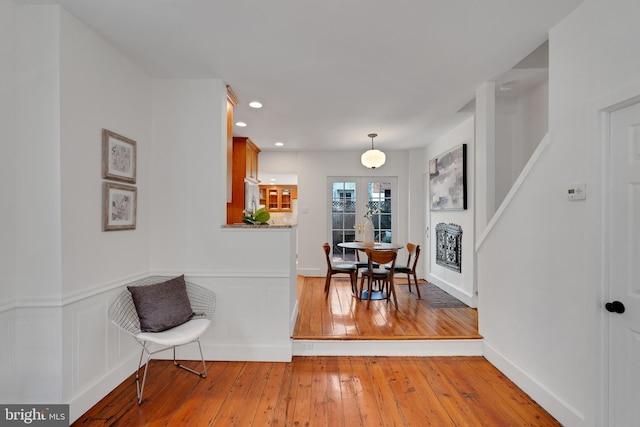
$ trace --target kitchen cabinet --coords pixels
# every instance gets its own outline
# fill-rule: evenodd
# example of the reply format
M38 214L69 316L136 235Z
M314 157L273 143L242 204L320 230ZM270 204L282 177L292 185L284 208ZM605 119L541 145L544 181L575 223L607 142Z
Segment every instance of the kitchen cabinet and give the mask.
M270 212L292 212L293 208L293 200L297 199L297 185L264 185L260 187L260 204L265 206L266 210Z
M246 208L245 191L247 182L258 185L258 157L261 150L247 137L233 137L232 168L232 200L227 205L227 224L242 223L243 210Z

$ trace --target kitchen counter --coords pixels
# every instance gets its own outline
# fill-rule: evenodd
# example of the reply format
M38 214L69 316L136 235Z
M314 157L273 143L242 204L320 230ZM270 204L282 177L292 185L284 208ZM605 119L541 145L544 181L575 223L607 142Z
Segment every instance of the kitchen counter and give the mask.
M265 230L280 229L289 229L296 228L298 224L278 224L256 225L247 224L241 223L236 224L226 224L222 225L222 228L241 229L261 229Z

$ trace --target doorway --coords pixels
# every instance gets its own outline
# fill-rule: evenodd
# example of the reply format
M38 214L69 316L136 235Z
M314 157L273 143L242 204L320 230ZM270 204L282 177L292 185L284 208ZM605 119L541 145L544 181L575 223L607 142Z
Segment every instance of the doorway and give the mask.
M365 214L369 211L374 227L374 241L379 242L391 242L396 230L396 221L397 203L395 199L397 182L397 177L328 177L328 198L330 205L328 210L329 236L334 261L354 261L356 257L355 250L338 247L338 243L355 241L363 239Z
M608 267L608 298L605 306L608 329L606 333L608 340L608 410L609 426L636 426L640 420L640 408L637 404L640 399L640 327L640 267L637 262L640 257L640 102L635 103L611 112L609 116L609 148L610 155L608 173L610 195L608 224L609 250L607 261Z

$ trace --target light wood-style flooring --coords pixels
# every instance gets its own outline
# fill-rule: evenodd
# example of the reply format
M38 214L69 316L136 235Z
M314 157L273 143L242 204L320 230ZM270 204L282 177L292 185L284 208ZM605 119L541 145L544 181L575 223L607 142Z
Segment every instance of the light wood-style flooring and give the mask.
M299 311L293 339L369 339L383 340L388 339L480 339L478 328L477 310L469 307L432 284L420 280L421 299L418 299L415 286L410 293L405 279L396 279L396 286L399 310L390 302L373 300L367 310L365 301L360 301L352 296L351 287L348 277L335 276L332 280L328 299L324 295L324 278L299 276L298 281Z
M252 362L207 362L208 377L204 379L173 366L172 361L152 361L142 404L137 404L133 376L128 379L75 422L73 426L314 426L320 427L389 426L491 426L561 426L558 422L482 357L313 357L294 357L290 363ZM190 366L199 370L199 362L186 362Z
M207 361L208 377L204 379L175 367L170 361L151 361L142 404L137 404L134 375L130 377L75 422L74 426L342 426L492 426L561 426L556 420L482 357L380 357L294 356L291 362L237 362ZM480 338L477 329L477 313L439 289L423 282L421 288L422 299L418 300L414 289L409 293L406 285L398 285L399 311L385 301L373 301L369 310L352 296L348 279L333 279L329 299L323 298L324 279L300 277L298 281L299 315L294 339L405 339ZM200 370L200 362L188 361L186 365Z

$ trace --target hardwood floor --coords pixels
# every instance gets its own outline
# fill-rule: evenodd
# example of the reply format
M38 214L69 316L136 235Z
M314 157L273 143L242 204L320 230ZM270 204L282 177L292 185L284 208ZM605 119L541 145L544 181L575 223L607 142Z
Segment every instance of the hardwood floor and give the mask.
M291 362L237 362L207 361L208 377L203 379L177 368L169 361L151 361L142 404L137 404L134 375L130 377L75 422L73 426L318 426L492 426L561 426L556 420L482 357L380 357L294 356ZM329 299L324 298L324 279L300 277L298 281L300 306L294 339L405 339L480 338L477 329L477 313L436 287L421 283L421 301L403 285L398 286L399 311L385 301L373 301L369 310L352 296L348 279L333 278ZM200 362L188 361L185 365L198 369Z
M480 339L476 309L470 308L437 287L423 281L419 284L422 298L418 300L414 285L410 294L405 280L396 280L399 309L395 309L394 305L385 301L372 301L370 308L366 309L366 304L353 297L348 277L333 277L329 297L325 301L324 294L324 278L300 276L298 280L299 312L293 336L294 339L379 339Z
M169 361L152 361L142 404L137 404L133 375L76 421L73 426L301 426L492 426L557 426L561 425L482 357L294 357L292 362L207 362L208 377L203 379L176 367ZM199 362L186 362L188 366L197 367Z

